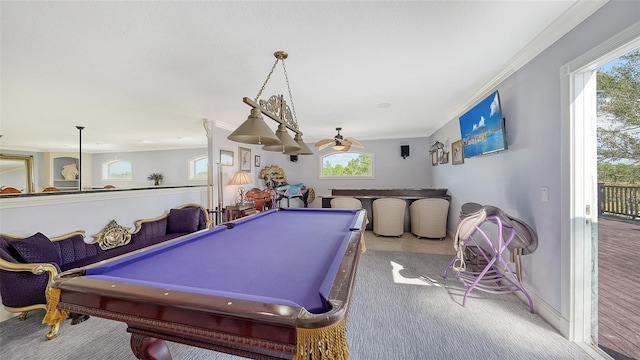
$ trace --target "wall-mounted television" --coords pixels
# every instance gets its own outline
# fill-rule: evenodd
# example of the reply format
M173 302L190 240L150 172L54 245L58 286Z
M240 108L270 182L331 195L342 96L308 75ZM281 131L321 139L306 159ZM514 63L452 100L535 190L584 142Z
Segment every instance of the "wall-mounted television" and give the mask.
M468 158L507 149L507 143L505 133L504 119L502 114L499 95L498 91L495 91L459 118L464 157Z

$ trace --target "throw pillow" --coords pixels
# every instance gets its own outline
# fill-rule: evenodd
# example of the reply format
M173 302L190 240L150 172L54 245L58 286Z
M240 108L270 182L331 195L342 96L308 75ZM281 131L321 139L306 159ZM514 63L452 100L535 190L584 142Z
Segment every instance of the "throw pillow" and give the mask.
M197 231L199 222L200 209L195 207L188 207L181 209L171 209L168 218L167 233L188 233Z
M26 263L55 263L60 265L61 261L61 256L54 245L46 236L41 233L37 233L22 240L11 241L11 246L22 258Z

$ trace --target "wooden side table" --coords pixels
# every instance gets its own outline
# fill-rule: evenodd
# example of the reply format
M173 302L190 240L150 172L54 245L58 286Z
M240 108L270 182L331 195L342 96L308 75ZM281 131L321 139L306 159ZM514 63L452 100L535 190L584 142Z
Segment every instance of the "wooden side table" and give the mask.
M225 221L231 221L244 216L244 211L249 209L253 209L254 205L250 203L245 203L247 204L242 204L230 205L225 207Z

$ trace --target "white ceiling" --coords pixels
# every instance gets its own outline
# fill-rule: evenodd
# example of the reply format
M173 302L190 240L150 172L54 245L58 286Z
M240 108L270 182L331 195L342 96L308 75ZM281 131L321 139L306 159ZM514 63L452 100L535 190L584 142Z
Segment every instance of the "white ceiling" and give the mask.
M242 102L243 97L255 98L275 60L273 52L280 49L289 52L286 66L299 125L307 143L335 135L335 126L343 126L342 135L362 139L427 137L489 91L494 81L511 73L597 9L602 1L397 1L375 2L350 1L332 2L229 1L101 2L0 2L1 30L1 99L0 148L18 150L70 151L78 148L78 125L86 126L82 133L83 152L102 152L207 146L202 118L215 120L218 127L231 130L245 121L251 108ZM283 93L288 98L283 69L278 65L261 98ZM276 123L266 118L274 130Z

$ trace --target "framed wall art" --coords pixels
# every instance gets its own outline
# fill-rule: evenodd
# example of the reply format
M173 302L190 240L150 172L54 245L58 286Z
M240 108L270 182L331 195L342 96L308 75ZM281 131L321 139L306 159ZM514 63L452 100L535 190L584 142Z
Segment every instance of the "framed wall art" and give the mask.
M224 150L220 149L220 164L224 166L233 166L234 164L234 151Z
M440 164L444 164L448 163L449 159L449 152L445 152L443 151L440 158Z
M463 164L464 162L463 145L462 139L452 143L452 164L455 165Z
M434 166L438 165L438 151L433 151L431 154L432 166Z
M245 171L250 173L252 168L251 161L251 149L240 147L238 147L239 159L239 170Z
M254 166L256 167L260 167L261 165L261 157L259 155L255 155Z

